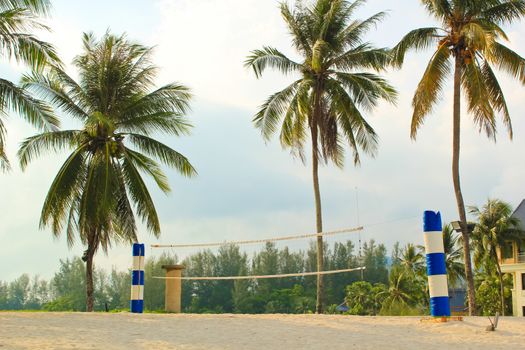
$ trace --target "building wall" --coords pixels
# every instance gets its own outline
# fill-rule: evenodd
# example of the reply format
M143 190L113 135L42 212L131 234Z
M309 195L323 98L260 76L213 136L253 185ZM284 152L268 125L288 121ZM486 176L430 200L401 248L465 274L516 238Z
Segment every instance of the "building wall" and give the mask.
M525 263L522 256L520 254L520 250L517 242L513 242L513 256L506 259L502 258L501 248L499 246L497 249L498 258L501 265L502 272L512 274L513 278L512 300L513 306L513 315L522 317L524 316L525 298L525 292L524 287L522 284L522 274L525 274Z
M514 315L523 317L524 316L525 298L525 292L523 284L522 286L523 281L522 274L525 274L525 267L521 270L516 272L515 275L515 284L514 293L516 301L514 309Z
M502 265L502 273L509 273L513 275L513 280L514 280L512 292L513 314L515 316L524 317L523 309L525 306L525 292L524 288L522 284L522 274L525 274L525 264L513 264L511 265Z

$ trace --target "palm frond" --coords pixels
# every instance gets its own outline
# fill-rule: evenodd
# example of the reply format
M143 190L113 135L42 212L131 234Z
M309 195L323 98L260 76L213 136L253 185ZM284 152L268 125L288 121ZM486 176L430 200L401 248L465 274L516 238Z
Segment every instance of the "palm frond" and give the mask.
M86 175L85 154L85 146L75 150L65 161L51 185L43 205L40 222L42 228L50 224L53 234L58 237L61 234L63 223L69 215L69 209L80 192Z
M35 72L24 75L21 80L21 84L22 88L29 90L46 100L52 105L63 111L73 117L80 120L84 120L88 118L88 114L70 97L72 91L66 91L61 83L57 79L53 79L51 75L45 75Z
M517 79L523 84L525 84L525 58L522 57L514 51L503 45L497 42L495 42L491 49L491 51L486 54L485 57L488 61L495 65L502 70L506 72L512 77Z
M500 113L502 117L503 123L507 129L510 139L514 138L513 137L513 132L512 123L509 110L507 104L506 100L497 78L490 65L487 61L484 61L481 68L485 84L488 91L488 96L492 107L495 111Z
M27 33L37 30L49 30L49 28L36 20L36 17L26 8L14 8L0 12L0 46L2 53L9 58L13 58L17 61L26 63L35 70L41 70L48 64L60 65L61 64L55 49L51 44L40 40L35 36Z
M158 141L143 135L131 133L123 134L129 139L130 143L143 152L158 159L163 163L178 170L183 176L192 177L198 174L187 158L178 152Z
M12 110L18 113L29 122L40 129L48 131L55 130L59 127L59 120L50 107L41 101L34 98L28 94L25 90L6 80L0 78L0 105L4 108Z
M168 180L166 176L163 172L158 163L152 159L138 152L136 152L126 147L125 151L127 159L139 170L149 175L156 183L159 188L166 194L172 191L169 186Z
M417 88L413 101L414 112L413 113L411 127L411 136L414 140L418 130L423 123L425 118L432 110L439 99L442 92L444 82L450 70L450 61L449 63L450 51L446 45L441 45L437 51L433 55Z
M265 103L260 108L253 120L257 128L261 130L263 137L268 140L276 131L279 124L289 106L290 102L293 98L302 80L297 80L282 91L276 93L269 97Z
M480 130L484 129L488 137L496 139L496 123L493 109L490 102L491 98L485 82L485 78L477 60L473 60L470 64L466 64L463 70L462 83L467 99L469 112L473 115L474 122L479 126Z
M506 1L502 1L498 4L487 9L482 13L482 17L492 22L498 23L500 24L511 23L515 20L519 20L525 16L525 1L521 0L508 0Z
M4 0L0 2L0 11L10 10L17 9L24 9L36 15L47 15L51 8L51 0Z
M148 228L157 238L160 234L160 223L153 201L145 183L142 179L138 170L135 164L129 155L131 153L127 152L122 162L122 166L123 174L127 188L131 197L131 202L136 206L137 213L142 220L145 221Z
M280 7L282 16L288 26L289 30L293 37L294 46L307 57L312 57L312 43L308 36L308 21L306 13L299 8L296 8L297 11L293 12L290 8L287 3L281 1Z
M184 115L190 110L190 101L192 96L188 88L180 84L173 83L164 86L135 100L124 108L122 119L126 119L139 118L144 115L152 114L162 112L168 112L175 113L179 115Z
M409 50L413 49L417 51L429 48L433 44L437 43L442 36L439 33L441 29L436 27L431 27L427 28L422 28L416 29L412 31L405 35L402 39L391 51L392 59L394 64L399 67L403 64L406 54Z
M9 57L13 57L16 61L25 63L37 71L41 71L49 64L61 64L57 53L53 45L38 39L34 35L16 33L4 34L0 32L0 47L5 54Z
M372 69L376 71L380 71L385 70L390 63L391 59L388 49L384 48L373 48L369 43L365 43L349 50L341 55L334 58L329 62L328 65L337 69L345 71L359 69Z
M298 89L295 95L290 102L286 111L282 124L279 138L282 146L285 148L290 148L292 155L299 157L304 162L303 148L307 138L307 130L308 111L304 109L305 101L309 100L308 91L309 93L309 84L301 84Z
M159 112L135 116L131 118L124 118L116 122L116 126L119 132L123 132L140 133L146 135L150 135L154 133L163 133L177 136L189 134L192 127L192 124L184 117L179 115L179 113L171 112L164 112Z
M10 170L10 163L7 156L5 146L6 134L6 130L2 120L0 118L0 172L6 172Z
M393 86L388 83L385 79L377 75L370 73L350 73L336 72L335 77L350 93L355 104L364 108L370 110L377 106L380 100L384 100L390 103L395 104L397 96L397 92Z
M452 13L454 8L452 3L448 0L421 0L421 1L429 13L442 20L444 20L449 17ZM453 3L455 4L458 2L454 1Z
M365 34L373 28L376 28L378 24L386 18L387 14L386 12L379 12L366 19L362 21L358 20L353 21L346 29L339 34L339 41L344 45L352 47L362 44L362 38L364 34Z
M117 204L114 211L114 214L111 219L113 223L114 232L118 238L125 242L129 242L130 243L138 241L137 234L137 228L133 208L128 198L125 180L123 174L122 167L119 162L114 163L116 173L118 177L118 193Z
M78 142L81 131L79 130L61 130L59 131L48 132L33 136L28 138L22 142L18 151L18 156L22 170L24 170L31 161L39 156L43 153L50 150L57 152L69 147L73 146Z
M252 51L245 62L245 67L252 68L257 78L259 78L267 68L273 68L278 70L284 74L288 74L300 71L302 67L300 64L295 62L287 57L277 49L270 47L263 47L263 49Z
M360 158L359 151L361 150L366 154L373 156L376 154L378 145L378 138L373 128L368 123L354 103L352 99L337 81L333 80L329 80L326 87L330 90L331 103L333 107L331 109L336 113L341 130L354 154L354 164L360 164Z

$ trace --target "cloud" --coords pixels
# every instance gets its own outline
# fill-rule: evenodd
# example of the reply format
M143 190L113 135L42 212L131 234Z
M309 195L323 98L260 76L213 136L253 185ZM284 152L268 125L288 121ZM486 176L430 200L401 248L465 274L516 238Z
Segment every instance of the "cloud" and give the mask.
M105 5L102 1L74 4L70 1L57 0L55 6L57 14L51 22L56 33L50 36L67 62L80 51L80 32L92 29L100 36L110 23L115 32L128 31L130 37L149 45L157 45L155 63L161 66L159 83L179 81L192 87L196 98L190 118L195 124L193 135L185 138L161 138L168 144L189 157L199 170L199 177L188 181L170 170L168 174L174 193L167 197L151 186L163 229L162 242L198 242L258 238L312 231L314 227L313 198L309 162L305 166L281 149L277 139L266 145L250 121L258 106L270 94L285 87L292 78L269 72L260 81L242 65L249 51L265 45L273 45L295 58L287 31L280 17L276 0L160 0L151 5L135 0L126 10L126 16L115 16L112 12L86 17L91 8ZM430 56L430 52L408 55L408 62L402 70L387 72L386 76L400 91L398 106L384 104L366 116L381 137L380 151L375 159L364 157L360 168L354 168L349 159L344 171L331 166L320 169L325 228L332 229L357 225L357 221L367 226L362 239L373 238L390 246L396 241L422 243L419 217L424 209L442 210L445 220L457 219L451 176L451 137L452 93L450 82L444 91L443 99L421 129L415 142L409 139L412 95ZM48 278L58 265L58 259L81 254L82 247L77 245L69 252L64 239L52 240L50 231L38 231L39 212L49 185L64 158L63 154L36 161L24 174L15 168L11 174L2 176L0 239L8 244L0 245L0 275L2 279L12 279L24 272L39 273ZM479 134L470 117L464 114L461 164L463 189L467 204L481 205L489 197L499 197L517 205L525 195L523 189L524 167L521 154L525 146L525 120L519 117L525 113L522 101L523 87L500 74L514 120L515 141L510 143L502 132L496 145ZM358 15L362 17L391 6L390 16L370 37L379 45L393 45L404 33L429 21L416 0L407 1L392 8L392 1L377 0L364 7ZM9 153L14 162L18 142L36 131L17 118L11 118L9 124ZM97 255L97 265L104 267L116 266L124 271L129 265L129 246L111 249L109 256ZM525 32L525 25L512 27L511 37L514 48L523 54L525 48L520 38ZM140 236L146 244L158 242L141 227ZM111 7L126 6L127 2L111 1ZM293 248L305 249L307 242L298 242ZM359 192L359 213L356 204L356 186Z
M220 1L208 0L195 1L191 0L167 0L159 2L161 13L160 24L153 39L157 44L157 62L163 67L162 80L169 81L175 79L191 86L198 99L220 104L252 109L261 104L264 97L271 91L280 87L284 88L289 79L283 78L277 74L268 74L264 80L256 81L254 74L242 66L250 51L266 45L274 45L290 53L286 29L280 15L277 1L243 0L224 0Z

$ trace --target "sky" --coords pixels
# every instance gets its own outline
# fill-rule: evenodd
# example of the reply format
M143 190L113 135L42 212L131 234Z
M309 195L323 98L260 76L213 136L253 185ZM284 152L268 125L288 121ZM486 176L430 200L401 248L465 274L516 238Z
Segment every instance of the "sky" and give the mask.
M40 34L42 38L55 44L64 62L69 63L81 51L81 33L93 31L98 37L109 29L114 33L126 33L130 39L155 48L154 63L160 67L157 85L177 81L189 86L195 96L188 117L194 125L192 136L159 138L164 142L187 156L197 169L199 176L192 179L184 178L166 168L173 192L166 196L149 183L161 219L162 235L158 241L141 226L139 239L147 245L161 243L194 243L264 238L316 231L310 163L295 159L274 139L266 143L251 122L258 107L269 95L285 87L293 78L269 72L259 79L242 65L250 51L266 45L274 46L292 57L297 57L290 44L290 37L282 20L275 0L103 0L82 1L54 0L51 18L47 20L54 32ZM415 142L409 138L411 99L430 56L431 51L409 55L403 69L387 71L384 75L399 91L398 105L383 104L365 115L380 137L379 153L375 158L363 157L361 167L355 168L349 156L344 170L329 165L319 169L325 231L363 225L362 240L374 239L390 248L396 241L422 243L421 217L424 210L441 210L445 222L457 219L451 172L452 91L449 81L441 102L421 129ZM67 153L46 155L31 164L25 172L14 166L10 173L0 175L0 280L12 280L24 272L51 278L61 259L82 255L83 247L77 242L70 250L64 237L54 238L49 230L39 228L40 209L51 182ZM489 198L500 198L516 206L525 198L523 150L525 146L525 107L523 103L523 86L498 73L513 117L515 138L511 142L501 127L497 144L480 134L467 115L463 116L461 169L463 190L467 205L482 205ZM392 47L412 28L434 25L417 0L371 0L355 14L357 18L365 18L379 11L388 10L388 18L366 37L378 47ZM15 166L18 143L37 131L15 115L11 114L6 124L8 132L8 153ZM119 246L96 256L96 266L126 270L131 263L129 246ZM511 48L525 55L525 23L507 27ZM0 76L17 81L26 68L4 60L0 65ZM331 243L337 240L357 239L356 233L327 239ZM306 249L309 242L289 242L292 249ZM182 257L195 251L169 251ZM71 121L63 119L64 128L76 126ZM145 254L156 256L161 251L148 249ZM68 71L74 76L75 70L69 64Z

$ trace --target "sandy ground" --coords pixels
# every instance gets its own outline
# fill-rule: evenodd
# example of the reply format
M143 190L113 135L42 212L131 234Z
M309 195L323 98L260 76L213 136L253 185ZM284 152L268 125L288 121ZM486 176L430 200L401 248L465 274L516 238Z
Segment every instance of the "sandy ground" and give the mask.
M467 318L462 322L438 323L421 322L419 317L368 317L309 315L182 315L154 314L134 315L126 313L116 314L93 313L21 313L1 312L0 317L0 350L11 349L215 349L410 349L525 349L525 318L501 318L497 332L486 332L485 328L489 323L486 318Z

